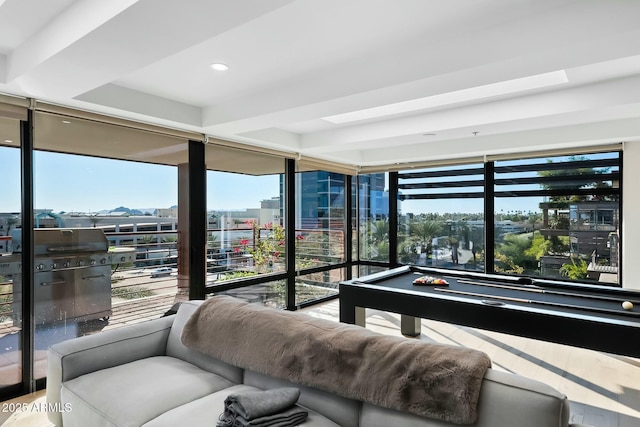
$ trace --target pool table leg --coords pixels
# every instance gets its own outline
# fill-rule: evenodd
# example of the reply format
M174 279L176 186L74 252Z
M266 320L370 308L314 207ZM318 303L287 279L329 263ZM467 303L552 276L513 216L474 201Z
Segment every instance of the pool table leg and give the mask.
M421 318L405 315L401 315L401 331L402 335L415 337L421 335Z
M360 307L356 306L355 309L355 324L359 326L366 327L366 310L364 307Z

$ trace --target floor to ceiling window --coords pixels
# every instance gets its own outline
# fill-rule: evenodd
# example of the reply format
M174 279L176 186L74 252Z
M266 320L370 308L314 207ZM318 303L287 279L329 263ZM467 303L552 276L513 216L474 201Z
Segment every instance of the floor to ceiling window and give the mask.
M357 190L356 194L359 232L356 240L359 244L359 260L367 262L389 263L390 259L389 198L389 184L388 173L361 174L357 178ZM383 270L386 267L364 264L359 267L360 276Z
M619 284L620 171L620 152L601 153L564 156L552 156L495 162L495 272L514 274L613 284Z
M15 249L13 238L19 230L22 215L21 208L20 120L3 116L0 107L0 170L2 174L1 182L0 213L0 393L22 383L23 338L22 325L19 320L22 312L21 303L21 295L16 288L21 279L22 253Z
M35 357L34 374L36 379L46 377L46 349L56 342L158 317L174 305L179 286L178 215L177 211L178 191L177 164L186 162L186 140L75 117L37 111L34 121L34 255L33 278L35 335L34 340Z
M283 181L286 161L281 157L213 144L205 146L207 174L207 285L210 292L235 296L251 302L258 302L272 306L281 307L286 305L286 281L282 279L270 280L261 279L256 283L261 276L277 275L286 271L285 263L287 252L285 235Z
M348 224L346 208L346 176L340 173L321 170L296 173L296 249L296 305L313 300L337 294L338 283L346 278L346 270L344 266L337 268L326 268L346 263L345 241Z
M482 164L473 164L430 168L400 172L398 176L399 181L398 258L400 263L442 268L484 270L485 249L484 240L484 169Z
M160 316L189 293L191 274L184 257L191 250L186 236L202 232L203 285L208 295L229 294L251 301L290 309L337 296L339 281L403 264L560 278L585 282L619 284L620 254L619 250L621 155L618 151L509 160L500 160L353 176L317 167L305 167L282 154L256 151L219 142L203 145L187 136L163 132L44 109L34 111L33 200L33 258L26 282L21 276L23 253L21 178L20 117L3 115L0 107L0 164L3 175L0 209L0 392L23 382L28 368L38 380L46 373L46 348L54 342ZM184 172L194 172L190 160L193 146L205 153L200 185L206 188L206 206L196 209L193 227L179 212L192 187ZM34 322L32 359L25 366L23 320ZM34 295L35 305L24 312L21 294L28 288Z

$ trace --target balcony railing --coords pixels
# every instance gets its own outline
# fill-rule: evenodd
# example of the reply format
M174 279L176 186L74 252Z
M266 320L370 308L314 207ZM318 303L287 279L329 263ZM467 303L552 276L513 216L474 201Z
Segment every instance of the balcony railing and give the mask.
M113 308L126 304L131 305L138 301L145 301L156 297L169 298L188 294L188 289L181 289L178 277L178 233L174 231L145 231L141 232L104 232L111 246L135 248L135 258L133 262L112 265L111 283ZM254 233L252 227L239 227L230 229L208 229L207 261L208 285L214 285L245 277L284 271L285 249L266 254L269 260L261 266L257 264L256 259L259 243L256 239L269 239L269 230L261 230L259 234ZM344 252L344 235L342 231L309 229L296 230L296 270L303 270L343 263L345 259ZM317 296L327 292L335 293L342 274L328 274L310 273L300 276L300 288L313 286L320 290L308 293ZM0 276L0 322L11 322L13 315L13 275ZM274 285L278 292L282 294L282 283ZM183 284L188 287L186 279Z

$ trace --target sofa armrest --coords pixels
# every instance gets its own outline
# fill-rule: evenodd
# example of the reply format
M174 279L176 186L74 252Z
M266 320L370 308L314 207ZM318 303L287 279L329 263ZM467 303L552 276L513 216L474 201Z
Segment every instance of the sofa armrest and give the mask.
M116 329L77 338L55 344L48 349L47 383L46 396L48 404L60 404L60 391L62 383L88 373L131 362L139 359L166 354L167 341L175 316L169 316L141 323L124 328ZM55 412L49 412L49 419L58 426L62 425L61 413Z

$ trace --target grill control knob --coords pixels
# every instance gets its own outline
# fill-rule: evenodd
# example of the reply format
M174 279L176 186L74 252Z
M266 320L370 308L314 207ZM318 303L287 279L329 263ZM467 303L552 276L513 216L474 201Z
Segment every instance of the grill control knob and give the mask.
M96 264L96 260L91 259L93 260L90 261L90 265L95 265Z
M58 267L57 263L53 263L51 266L52 270L53 269L59 268Z
M70 267L70 263L71 262L67 261L63 263L63 267L65 268L69 268Z
M103 258L100 260L101 264L106 264L107 261L106 258Z
M83 265L83 261L79 260L76 262L77 267L78 266L82 266Z
M42 264L40 264L36 266L37 271L38 270L42 270L44 267L44 265Z
M123 255L120 259L121 263L122 262L126 261L126 257L124 256Z

